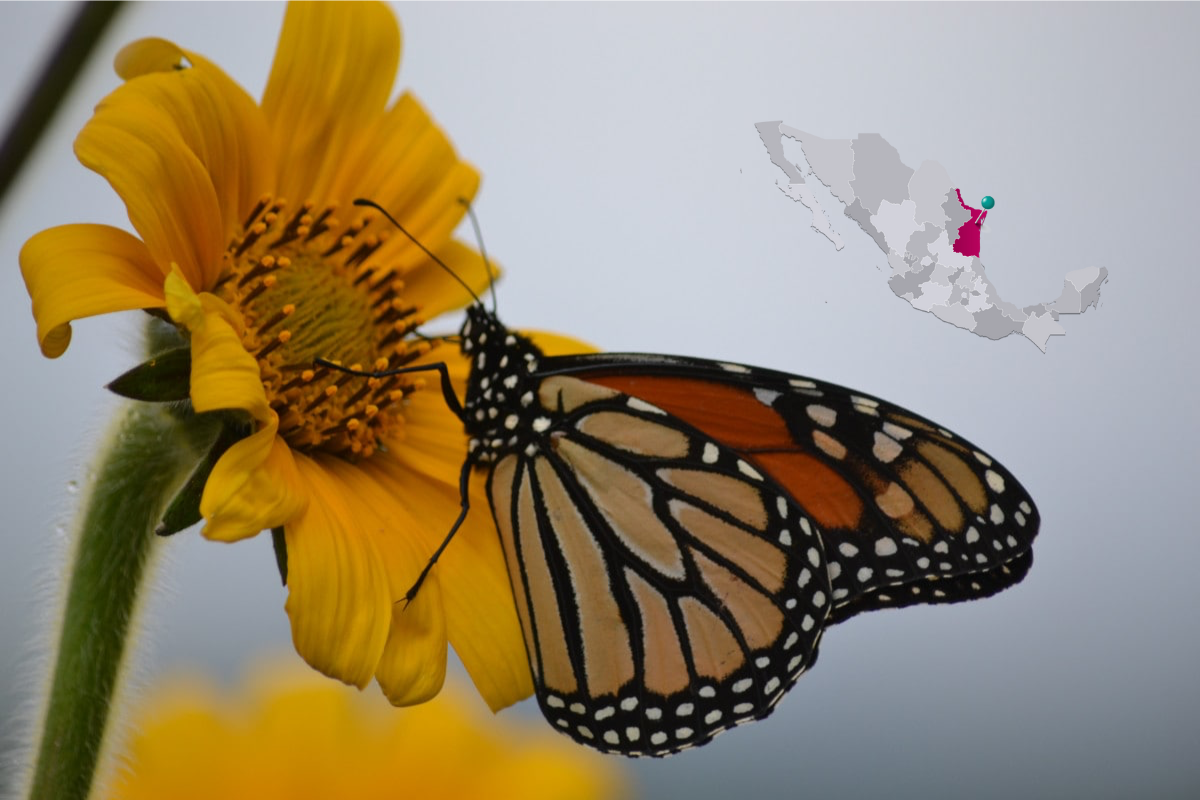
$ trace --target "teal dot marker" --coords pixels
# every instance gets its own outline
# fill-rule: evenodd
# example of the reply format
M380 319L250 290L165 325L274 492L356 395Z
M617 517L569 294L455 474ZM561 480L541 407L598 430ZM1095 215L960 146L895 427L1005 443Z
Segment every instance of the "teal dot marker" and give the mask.
M993 208L995 204L994 198L990 196L986 196L982 198L981 203L982 209L989 210Z

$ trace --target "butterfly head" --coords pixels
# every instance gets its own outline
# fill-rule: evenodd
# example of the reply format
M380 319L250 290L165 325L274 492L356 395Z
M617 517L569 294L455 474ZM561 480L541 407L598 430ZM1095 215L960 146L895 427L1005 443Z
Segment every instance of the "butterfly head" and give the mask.
M535 372L542 353L527 337L511 331L479 302L467 308L467 317L460 331L462 353L472 359L463 406L465 427L470 437L469 452L477 463L493 462L503 455L526 445L525 436L537 413Z

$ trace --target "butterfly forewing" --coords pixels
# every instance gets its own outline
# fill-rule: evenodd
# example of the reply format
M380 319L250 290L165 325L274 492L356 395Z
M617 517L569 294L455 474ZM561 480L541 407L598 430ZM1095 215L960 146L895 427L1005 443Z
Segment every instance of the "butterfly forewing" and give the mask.
M831 384L763 369L690 359L602 354L545 360L540 368L548 373L566 374L637 396L721 442L778 484L821 528L835 607L854 604L865 595L899 586L908 588L876 606L962 600L985 595L980 582L956 578L992 572L1028 553L1040 519L1027 493L1005 468L970 443L918 415L874 397ZM988 585L1004 581L1002 571Z
M820 532L811 519L771 480L738 453L645 401L576 378L552 377L541 383L537 402L545 422L534 445L502 457L491 473L488 490L504 547L541 707L553 724L581 742L616 753L662 755L700 744L729 727L764 716L811 663L832 601Z

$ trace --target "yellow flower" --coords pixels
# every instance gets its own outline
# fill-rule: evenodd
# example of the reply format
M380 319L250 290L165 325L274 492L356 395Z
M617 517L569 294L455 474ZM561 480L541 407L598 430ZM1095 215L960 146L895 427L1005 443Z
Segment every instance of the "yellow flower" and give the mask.
M125 203L137 237L110 226L74 223L42 231L25 244L20 259L44 354L57 358L69 344L72 319L141 308L168 317L190 337L192 404L197 412L233 409L244 417L248 434L225 452L207 480L200 505L207 538L231 542L282 526L287 549L287 605L296 649L316 670L362 688L374 677L395 705L422 702L439 692L449 640L493 710L530 695L532 687L502 555L481 485L473 495L474 512L410 606L395 602L409 589L453 520L459 504L457 478L465 451L464 433L432 382L409 374L371 381L311 365L317 356L377 368L446 360L461 393L468 366L455 349L407 336L418 324L468 301L461 286L377 216L350 205L354 197L369 197L390 210L465 281L481 291L489 280L479 254L450 237L480 179L409 93L387 107L400 50L400 32L392 13L380 3L290 5L261 106L204 57L157 38L134 42L119 54L115 67L125 83L103 100L75 142L81 163L105 177Z
M619 796L622 786L612 760L575 746L537 722L528 726L502 723L472 709L468 698L451 685L435 702L400 712L307 674L288 676L286 666L279 663L260 673L237 697L223 696L202 680L177 680L154 693L144 705L123 761L125 765L103 796L112 800L244 798L256 800L318 798L488 798L507 797L585 800Z

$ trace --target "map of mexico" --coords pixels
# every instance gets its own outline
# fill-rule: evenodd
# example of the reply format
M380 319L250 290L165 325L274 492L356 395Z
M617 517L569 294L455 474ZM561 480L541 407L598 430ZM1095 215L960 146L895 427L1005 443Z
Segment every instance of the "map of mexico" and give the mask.
M1078 314L1098 304L1100 288L1108 279L1108 269L1094 266L1066 273L1062 294L1056 299L1022 308L1002 299L980 260L982 225L989 211L969 206L940 163L925 160L916 171L901 162L898 151L878 134L861 134L855 139L824 139L773 120L755 125L772 161L785 175L786 183L776 182L784 194L812 212L811 227L841 250L844 244L805 176L814 175L844 207L843 213L869 235L886 255L891 272L888 284L893 292L919 310L929 312L944 321L990 339L1000 339L1016 332L1026 337L1045 353L1048 337L1067 333L1058 320L1061 314ZM784 138L798 142L805 164L793 163L784 151ZM985 207L995 202L986 197Z

